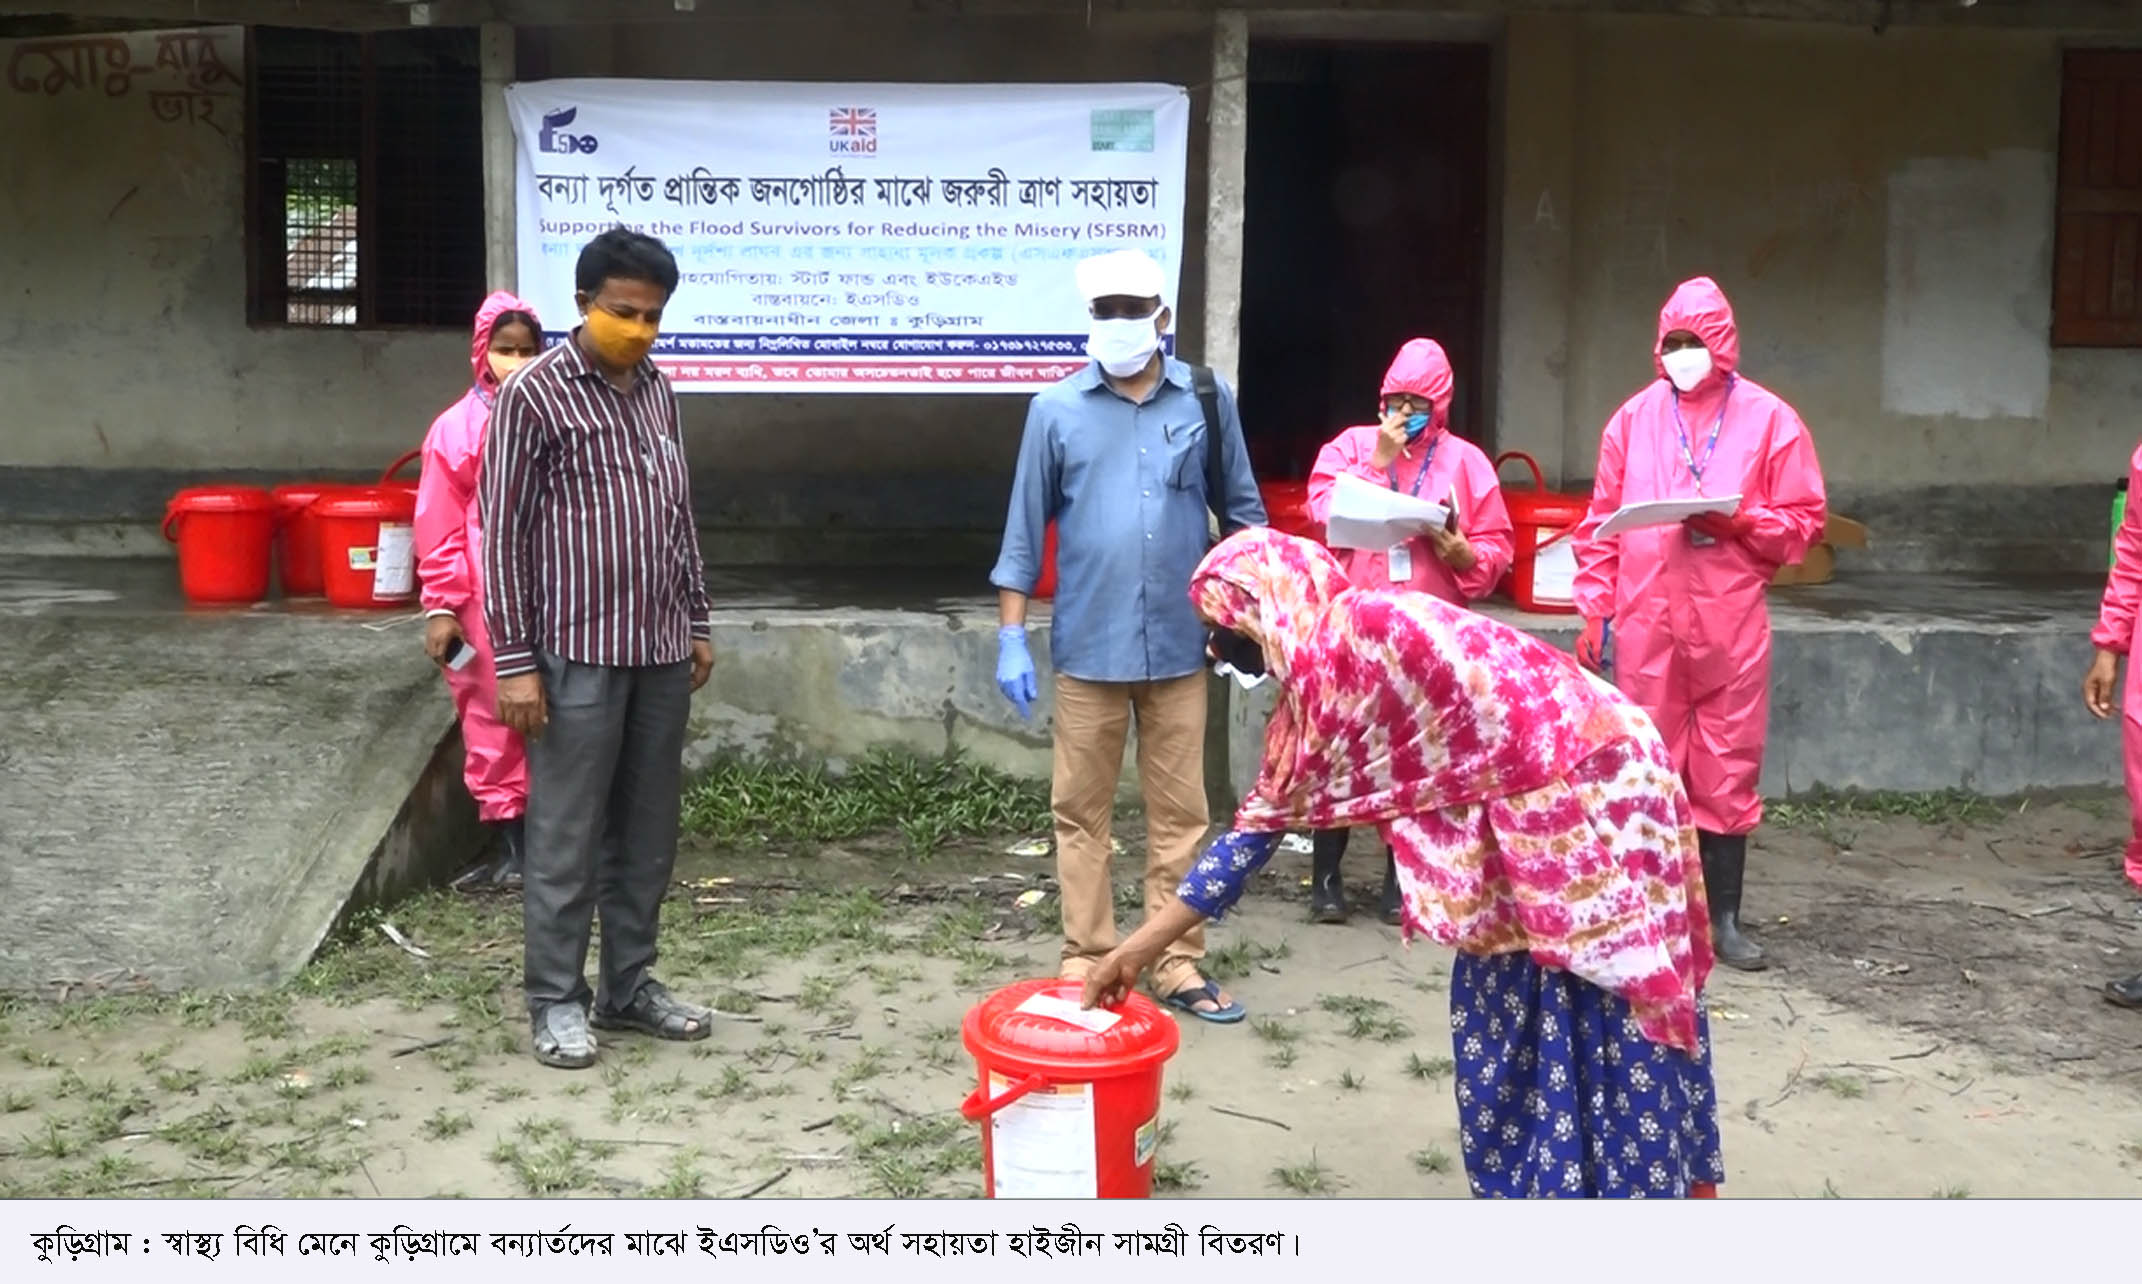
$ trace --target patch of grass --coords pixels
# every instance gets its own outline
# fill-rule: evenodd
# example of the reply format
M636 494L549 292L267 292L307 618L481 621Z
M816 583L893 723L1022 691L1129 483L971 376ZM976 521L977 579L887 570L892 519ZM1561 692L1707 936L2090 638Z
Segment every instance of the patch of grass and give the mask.
M1297 1194L1307 1196L1325 1196L1335 1193L1340 1183L1336 1176L1323 1166L1313 1153L1307 1163L1275 1167L1271 1173L1271 1179L1282 1188Z
M1299 1049L1291 1044L1282 1044L1271 1048L1266 1054L1265 1059L1268 1064L1276 1068L1284 1069L1291 1068L1299 1059Z
M321 1079L322 1086L331 1091L340 1091L371 1082L373 1075L368 1067L360 1065L340 1064L332 1067Z
M1932 1193L1931 1198L1938 1199L1954 1200L1967 1199L1971 1197L1971 1192L1967 1186L1959 1184L1939 1188Z
M1267 1017L1259 1017L1252 1024L1252 1030L1259 1039L1267 1043L1278 1045L1292 1045L1300 1039L1302 1032L1273 1018Z
M651 1199L697 1199L704 1196L704 1175L699 1166L702 1153L697 1147L688 1147L678 1151L665 1165L661 1180L646 1190L645 1197Z
M1811 1085L1841 1099L1852 1100L1864 1098L1867 1092L1866 1081L1856 1076L1825 1072L1814 1076L1810 1080Z
M1291 955L1291 947L1283 941L1276 946L1266 946L1254 940L1238 939L1210 952L1203 961L1202 971L1212 980L1222 982L1241 979L1250 975L1260 963L1282 961Z
M872 1194L890 1198L920 1198L930 1195L940 1180L953 1174L976 1171L979 1165L979 1132L955 1115L896 1120L887 1126L871 1126L855 1116L844 1116L840 1126L853 1138L857 1162L862 1166Z
M878 832L901 832L912 854L927 856L947 838L1042 830L1051 824L1048 782L1015 778L956 756L929 757L883 748L837 772L822 764L807 765L730 757L715 761L686 792L682 817L687 830L725 842L836 841Z
M526 1195L533 1197L556 1195L592 1187L597 1177L587 1146L555 1124L532 1129L524 1124L520 1140L498 1142L488 1155L490 1161L504 1169Z
M1181 1103L1187 1103L1195 1098L1195 1087L1190 1083L1183 1080L1175 1080L1168 1084L1166 1092L1169 1099Z
M721 1079L717 1083L701 1085L696 1094L704 1099L752 1098L757 1095L748 1072L741 1066L731 1064L724 1067Z
M1177 1193L1196 1189L1201 1185L1205 1175L1195 1164L1187 1162L1159 1162L1155 1165L1153 1183L1156 1192Z
M434 1140L446 1140L470 1131L473 1127L473 1121L467 1113L450 1111L443 1106L436 1109L422 1124L420 1130L425 1137Z
M195 1094L205 1078L205 1073L199 1068L167 1067L156 1070L155 1081L159 1089L170 1094Z
M1341 1072L1338 1082L1341 1089L1349 1091L1358 1091L1364 1088L1367 1081L1365 1076L1358 1074L1349 1067Z
M20 1113L30 1110L36 1103L35 1099L26 1093L11 1089L0 1093L0 1113Z
M1985 796L1961 790L1915 793L1818 790L1793 799L1765 805L1765 816L1774 824L1786 828L1819 831L1846 821L1874 821L1907 819L1931 826L1976 825L1994 822L2010 814L2010 807Z
M479 1079L472 1073L464 1071L455 1075L450 1085L451 1091L458 1095L466 1095L475 1091L480 1085Z
M833 1091L836 1099L843 1099L858 1085L881 1076L890 1067L890 1054L885 1048L865 1045L858 1048L855 1059L842 1069L833 1082Z
M24 1138L20 1153L31 1158L62 1160L72 1157L84 1148L84 1142L53 1119L47 1118L43 1123L42 1131Z
M1448 1173L1452 1169L1453 1163L1452 1157L1440 1147L1431 1146L1412 1154L1411 1159L1416 1169L1424 1174L1437 1175Z
M1352 995L1328 995L1319 997L1318 1003L1321 1010L1330 1014L1350 1019L1363 1016L1376 1017L1389 1010L1390 1005L1384 1000L1369 997Z
M1411 1037L1413 1031L1402 1022L1394 1018L1364 1012L1355 1014L1347 1020L1345 1031L1348 1037L1357 1040L1370 1040L1382 1043L1396 1043Z
M1455 1062L1450 1058L1441 1056L1424 1058L1417 1053L1409 1053L1403 1069L1408 1077L1423 1081L1433 1081L1448 1077L1455 1072Z
M1825 1178L1822 1189L1818 1197L1824 1199L1839 1199L1844 1198L1840 1190L1836 1187L1831 1179Z

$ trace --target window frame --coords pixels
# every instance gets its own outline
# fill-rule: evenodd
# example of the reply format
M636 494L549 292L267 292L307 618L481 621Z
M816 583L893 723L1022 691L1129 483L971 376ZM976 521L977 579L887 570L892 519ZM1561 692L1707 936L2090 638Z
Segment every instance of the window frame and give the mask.
M2134 102L2116 102L2112 112L2115 151L2121 141L2125 116L2142 129L2142 46L2072 46L2062 49L2055 128L2055 174L2049 339L2053 349L2120 351L2142 349L2142 166L2129 185L2114 177L2114 186L2092 185L2089 180L2090 125L2084 124L2079 135L2072 114L2081 110L2076 101L2078 85L2095 80L2127 81ZM2078 232L2077 221L2107 214L2131 216L2136 222L2124 252L2117 242L2108 250L2102 278L2090 273L2091 238ZM2089 294L2099 288L2126 301L2125 315L2095 316L2083 311ZM2125 262L2125 280L2118 269Z

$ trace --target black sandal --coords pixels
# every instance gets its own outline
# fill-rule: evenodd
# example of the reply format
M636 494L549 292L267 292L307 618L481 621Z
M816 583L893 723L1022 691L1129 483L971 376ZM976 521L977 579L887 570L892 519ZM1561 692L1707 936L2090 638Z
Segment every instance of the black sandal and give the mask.
M713 1010L676 999L659 981L644 982L625 1009L606 1012L599 1009L591 1015L591 1022L597 1029L631 1031L655 1038L674 1041L698 1041L711 1035Z

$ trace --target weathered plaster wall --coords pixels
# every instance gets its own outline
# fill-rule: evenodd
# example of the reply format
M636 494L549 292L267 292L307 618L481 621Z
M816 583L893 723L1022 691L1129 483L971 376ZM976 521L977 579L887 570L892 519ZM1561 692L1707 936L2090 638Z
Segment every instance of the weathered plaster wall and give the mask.
M7 182L0 190L0 271L8 303L0 312L0 468L376 470L413 444L466 378L466 342L457 334L361 333L247 326L244 242L243 43L240 31L222 27L201 40L175 33L0 43L0 150ZM204 46L230 76L208 74Z
M1846 496L1911 487L2110 482L2133 447L2142 352L2052 351L2047 341L2061 40L2053 33L1908 30L1704 20L1529 17L1511 20L1507 42L1502 381L1504 442L1532 450L1564 478L1589 477L1600 424L1647 377L1656 310L1676 281L1701 273L1717 276L1735 302L1744 329L1744 370L1792 400L1812 427L1831 483Z

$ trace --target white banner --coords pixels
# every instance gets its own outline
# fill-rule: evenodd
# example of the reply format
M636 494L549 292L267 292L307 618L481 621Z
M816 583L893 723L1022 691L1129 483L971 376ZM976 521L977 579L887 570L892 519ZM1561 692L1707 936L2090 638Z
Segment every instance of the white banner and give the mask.
M1082 368L1086 314L1072 275L1076 260L1116 248L1142 248L1163 265L1171 305L1180 279L1189 107L1184 89L1162 85L873 85L599 80L520 83L505 91L517 141L518 288L555 333L573 324L575 260L587 240L618 223L663 239L677 257L682 280L665 313L655 358L683 392L1024 392Z

